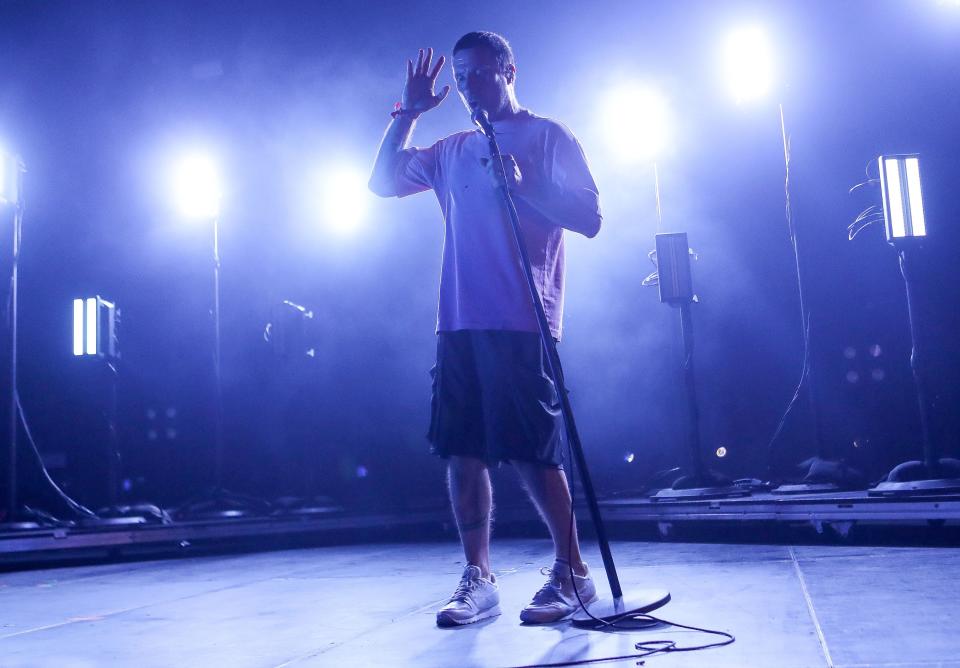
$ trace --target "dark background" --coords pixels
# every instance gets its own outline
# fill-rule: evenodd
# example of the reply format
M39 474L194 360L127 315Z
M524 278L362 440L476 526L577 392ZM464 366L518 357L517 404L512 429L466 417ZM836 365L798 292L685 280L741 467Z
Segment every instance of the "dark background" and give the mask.
M440 504L442 466L427 453L425 435L442 229L435 199L429 193L401 201L366 198L366 225L350 234L333 234L318 222L311 180L324 164L367 170L403 81L404 61L423 45L447 54L459 35L478 28L500 31L512 41L519 70L517 91L523 105L568 123L583 143L601 189L605 227L594 241L568 235L568 293L562 354L589 462L602 493L639 489L654 472L684 462L678 314L658 302L655 289L641 288L656 227L652 166L616 164L596 120L605 90L634 79L659 86L673 108L670 149L659 161L665 229L687 232L700 260L695 263L697 363L705 451L725 446L729 455L710 464L736 477L784 476L815 450L808 410L795 410L769 456L768 444L799 377L802 353L796 284L783 209L783 157L777 102L782 102L792 145L792 195L807 277L816 376L825 437L846 458L877 479L901 460L919 457L918 416L907 362L910 348L902 278L878 224L848 242L846 227L863 208L880 200L876 187L847 194L879 153L920 152L931 235L918 259L919 308L929 352L934 433L947 451L957 455L957 216L951 199L960 159L960 6L931 1L487 3L181 2L0 2L0 143L23 156L28 168L21 275L21 399L32 429L55 478L81 501L94 506L105 498L103 407L108 385L101 363L71 355L71 299L99 293L122 307L119 423L127 499L176 503L210 482L212 460L210 228L177 221L164 197L168 156L183 146L210 145L219 155L227 187L222 218L224 373L229 487L266 496L324 494L357 509ZM762 102L736 105L720 83L717 55L725 32L746 20L765 24L777 50L776 89ZM277 358L263 339L263 328L284 298L313 309L316 356ZM469 124L460 102L452 96L418 125L415 142L423 145ZM4 271L9 269L9 215L3 217ZM31 471L23 472L29 495L42 495Z

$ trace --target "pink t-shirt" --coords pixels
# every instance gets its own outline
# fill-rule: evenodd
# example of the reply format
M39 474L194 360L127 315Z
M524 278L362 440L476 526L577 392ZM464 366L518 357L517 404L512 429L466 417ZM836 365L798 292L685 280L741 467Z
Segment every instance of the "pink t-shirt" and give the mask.
M396 192L400 197L433 188L441 207L445 223L437 331L479 329L539 331L523 272L510 219L501 194L492 184L480 159L490 157L488 139L477 130L457 133L440 140L428 148L407 148L396 173ZM564 226L593 235L600 225L599 195L581 147L570 131L562 124L524 110L511 119L493 123L502 154L513 155L527 184L548 186L546 190L574 196L587 206L575 207L585 212L576 221L564 220ZM561 334L564 287L563 228L529 205L521 196L514 197L533 273L553 336L559 340Z

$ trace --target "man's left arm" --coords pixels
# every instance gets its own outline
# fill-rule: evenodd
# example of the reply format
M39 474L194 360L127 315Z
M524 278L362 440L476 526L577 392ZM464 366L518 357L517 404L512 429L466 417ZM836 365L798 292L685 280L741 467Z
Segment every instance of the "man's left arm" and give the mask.
M598 190L580 144L568 129L558 123L549 128L544 146L543 165L524 165L523 170L518 166L513 156L504 155L504 164L511 193L554 224L592 238L599 232L602 220Z
M599 232L602 220L599 204L599 196L595 189L584 186L573 188L560 186L550 181L537 184L521 177L519 185L512 187L511 192L517 199L521 200L556 225L592 238Z

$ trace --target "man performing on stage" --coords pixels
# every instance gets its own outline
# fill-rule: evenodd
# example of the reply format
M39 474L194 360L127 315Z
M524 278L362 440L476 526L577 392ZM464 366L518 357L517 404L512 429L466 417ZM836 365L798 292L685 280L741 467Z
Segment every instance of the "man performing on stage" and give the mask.
M369 187L382 197L404 196L433 188L443 212L445 227L437 329L438 338L429 435L434 453L448 460L449 493L468 565L451 599L437 612L437 625L450 626L474 622L500 614L498 584L490 565L489 547L493 504L489 468L506 461L515 467L553 537L556 559L546 582L520 614L522 622L543 623L561 620L578 609L577 592L585 605L596 599L595 586L581 557L575 526L571 532L572 503L562 463L564 427L556 391L546 368L538 326L502 193L502 175L490 159L488 142L480 131L464 131L439 140L428 148L408 147L417 118L446 99L450 85L435 93L434 85L446 59L442 55L432 67L433 50L420 51L416 63L409 61L402 98L380 146ZM533 272L553 336L560 339L564 280L563 229L594 237L601 226L598 192L579 143L565 126L520 107L515 92L517 70L509 43L496 33L472 32L462 37L453 48L453 72L459 95L468 109L487 112L503 152L508 183L515 202Z

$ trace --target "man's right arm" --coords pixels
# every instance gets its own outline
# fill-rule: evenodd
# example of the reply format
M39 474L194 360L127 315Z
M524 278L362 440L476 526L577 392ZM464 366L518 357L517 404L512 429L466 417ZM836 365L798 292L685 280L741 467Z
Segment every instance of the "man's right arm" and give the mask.
M416 121L416 117L409 114L399 114L388 126L379 148L368 185L372 192L381 197L392 197L397 195L396 177L403 151L409 144Z
M409 59L407 65L407 75L401 100L401 107L388 127L381 142L368 185L371 191L382 197L397 196L397 173L404 155L404 149L408 146L416 121L420 114L438 106L449 93L450 87L446 85L438 94L434 94L434 85L445 59L442 55L432 69L431 64L433 53L432 47L425 52L420 49L416 66Z

